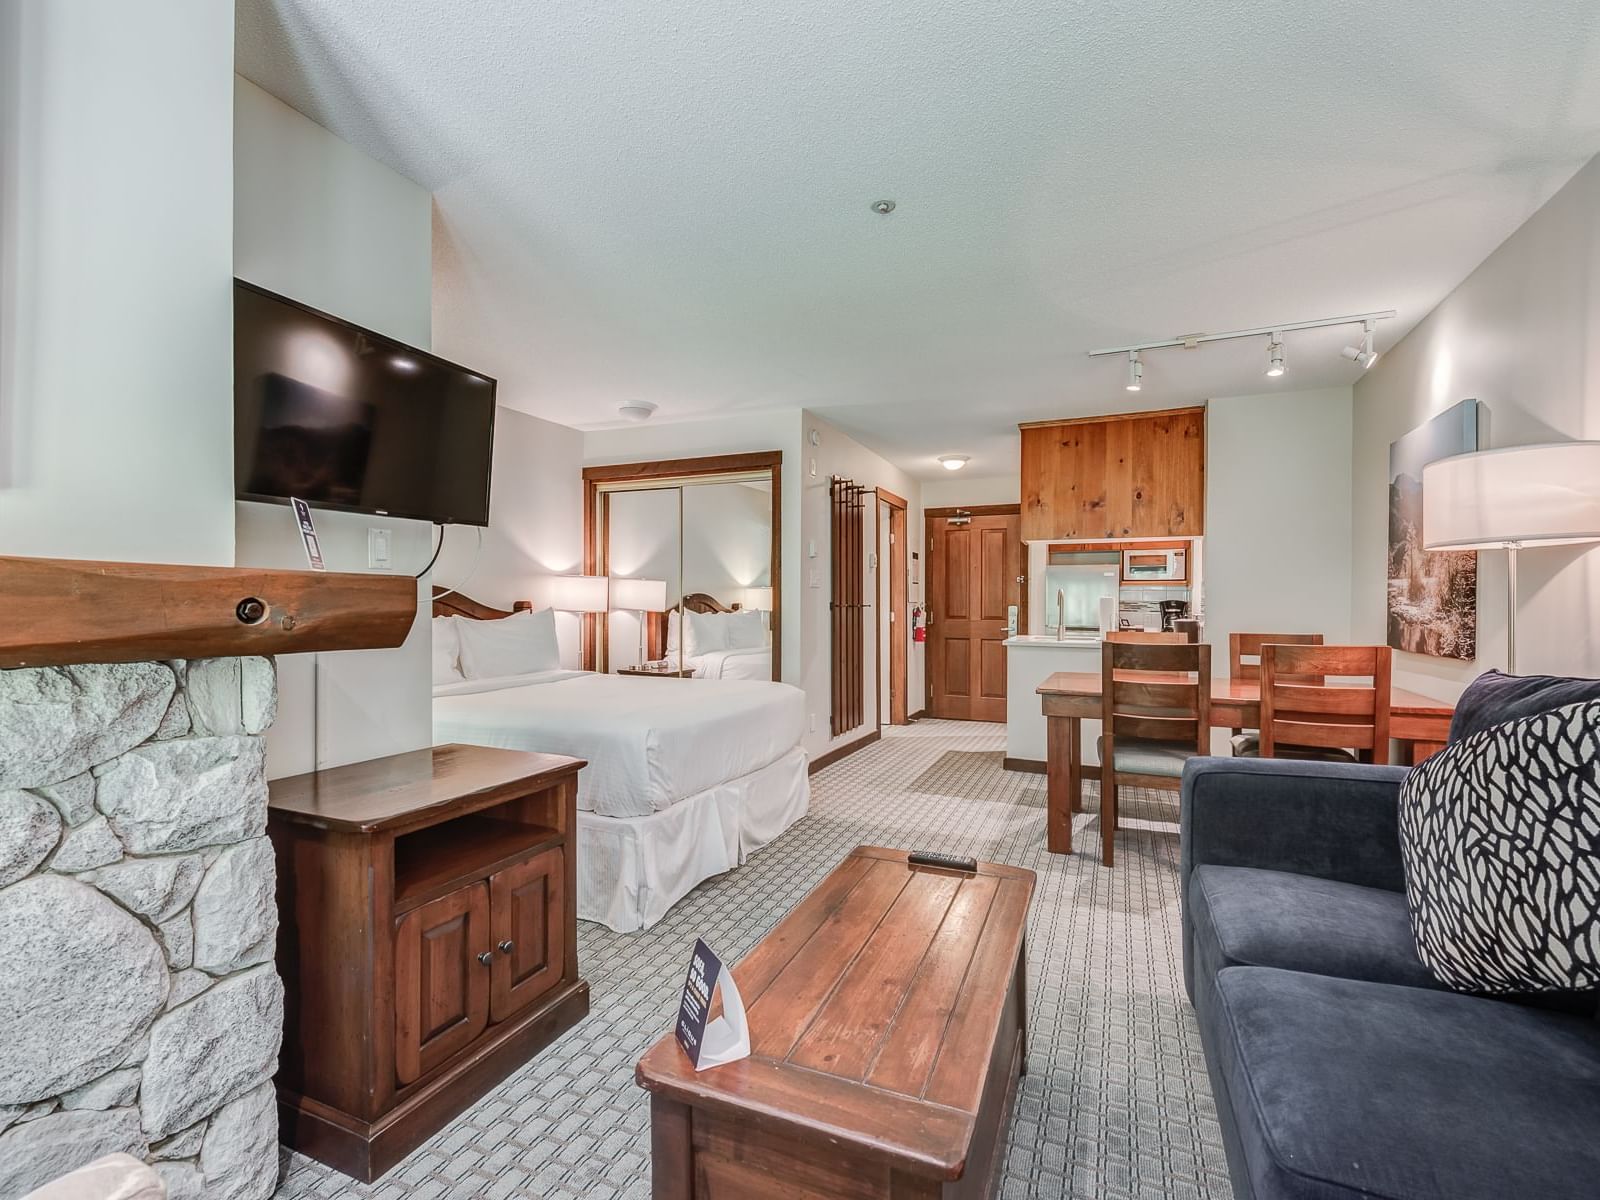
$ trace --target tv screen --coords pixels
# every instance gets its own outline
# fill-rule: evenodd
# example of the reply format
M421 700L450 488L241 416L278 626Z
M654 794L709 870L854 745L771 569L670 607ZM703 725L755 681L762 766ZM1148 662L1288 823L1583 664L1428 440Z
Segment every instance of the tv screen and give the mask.
M239 498L282 503L296 497L318 507L455 524L487 525L497 381L242 281L235 280L235 476Z

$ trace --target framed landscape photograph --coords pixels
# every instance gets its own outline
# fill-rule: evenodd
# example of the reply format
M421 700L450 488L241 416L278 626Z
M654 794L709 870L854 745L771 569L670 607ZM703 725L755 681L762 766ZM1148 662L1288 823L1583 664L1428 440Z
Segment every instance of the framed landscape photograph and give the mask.
M1424 551L1422 472L1427 463L1479 449L1479 401L1463 400L1391 444L1389 467L1387 575L1387 642L1392 647L1406 652L1471 661L1476 655L1477 552L1473 551Z

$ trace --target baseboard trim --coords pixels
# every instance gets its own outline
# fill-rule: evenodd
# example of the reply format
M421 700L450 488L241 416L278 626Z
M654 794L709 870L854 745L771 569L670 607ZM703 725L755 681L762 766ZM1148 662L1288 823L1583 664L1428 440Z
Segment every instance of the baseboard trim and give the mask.
M908 714L907 723L913 722L917 720L925 718L928 711L924 708Z
M879 741L881 737L881 730L876 730L852 742L829 751L810 761L807 774L814 774L820 770L837 762L872 743Z
M1003 758L1003 770L1039 774L1046 774L1048 769L1047 761L1008 757Z

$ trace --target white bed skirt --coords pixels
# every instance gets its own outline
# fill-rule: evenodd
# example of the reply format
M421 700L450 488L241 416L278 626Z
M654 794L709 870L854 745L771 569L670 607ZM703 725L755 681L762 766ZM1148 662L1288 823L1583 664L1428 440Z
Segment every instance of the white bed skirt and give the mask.
M580 811L578 817L577 917L606 925L619 933L645 929L659 921L672 906L702 880L735 868L806 814L809 801L808 757L798 746L768 766L685 799L649 816L618 818Z

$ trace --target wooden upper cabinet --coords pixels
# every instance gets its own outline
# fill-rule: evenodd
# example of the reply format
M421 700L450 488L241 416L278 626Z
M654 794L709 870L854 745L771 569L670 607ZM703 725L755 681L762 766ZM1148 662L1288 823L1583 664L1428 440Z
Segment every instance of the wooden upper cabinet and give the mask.
M1077 538L1184 537L1203 535L1205 483L1205 410L1201 407L1022 425L1021 429L1022 538L1026 541Z

